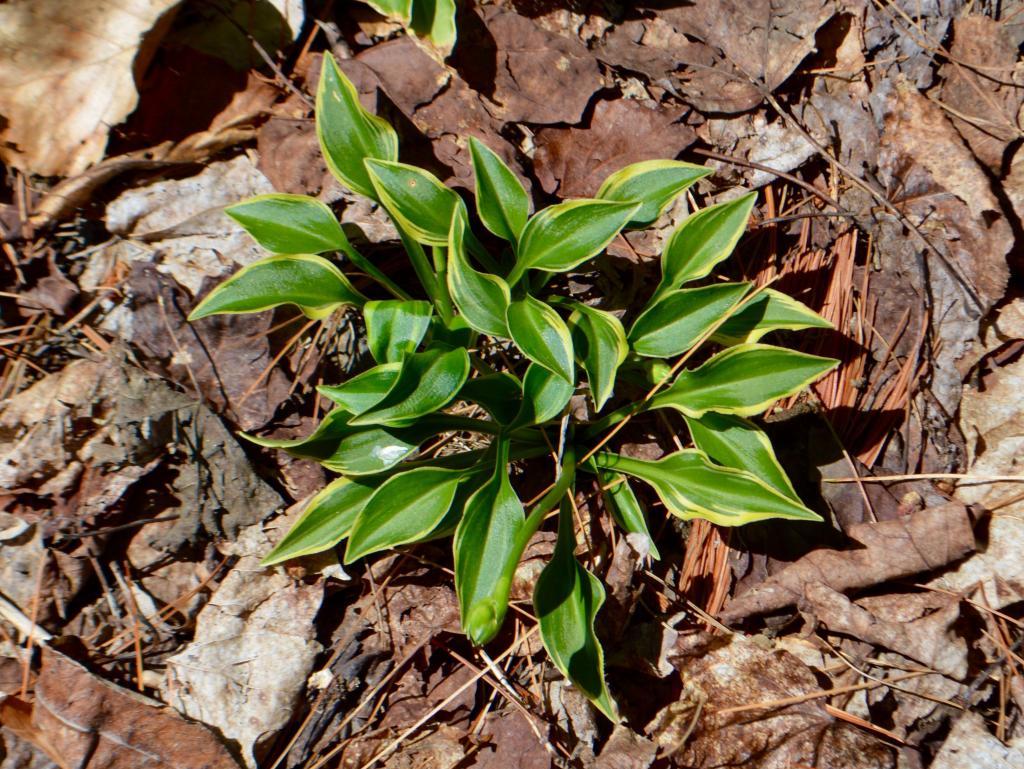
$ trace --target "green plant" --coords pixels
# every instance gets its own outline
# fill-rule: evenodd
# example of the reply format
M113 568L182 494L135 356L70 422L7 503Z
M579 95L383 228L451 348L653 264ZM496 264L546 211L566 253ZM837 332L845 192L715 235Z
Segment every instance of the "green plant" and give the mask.
M440 49L450 51L456 40L456 10L455 0L363 0L380 14L399 22L403 27L419 36L429 40Z
M821 520L797 496L763 432L748 418L806 387L838 362L759 342L769 331L829 326L806 306L773 290L725 282L682 288L707 277L730 254L747 225L754 194L704 208L686 219L670 238L661 259L661 280L650 300L631 322L568 296L563 275L596 256L625 228L644 228L708 169L677 161L642 161L610 175L594 199L565 201L530 215L530 200L513 172L486 145L471 139L477 218L508 246L493 254L474 236L470 211L460 196L421 168L399 163L397 135L387 123L361 109L354 89L327 55L317 98L317 125L326 164L343 184L383 205L394 222L426 298L414 298L354 249L328 207L309 197L267 194L232 206L227 212L274 255L246 267L212 291L190 316L250 312L290 303L312 318L323 318L342 306L361 309L374 366L340 384L319 389L335 406L309 438L295 440L248 439L320 462L340 476L315 497L299 520L265 560L266 565L331 548L346 540L345 563L406 544L453 535L455 585L465 632L475 644L488 643L502 626L514 573L525 546L550 513L558 509L558 546L537 583L534 598L542 639L554 663L611 719L617 714L607 689L594 619L605 597L601 582L578 563L571 505L585 483L600 489L618 526L651 539L633 482L647 483L673 515L733 526L770 518ZM610 441L637 414L667 408L682 413L694 445L652 462L614 453ZM546 455L556 457L552 483L525 505L509 475L517 463L542 464ZM338 251L393 298L370 300L354 288L343 269L319 254ZM447 454L418 454L424 443L451 432L475 435L478 448ZM593 419L575 419L567 410L576 391L588 393ZM476 404L489 415L484 419L450 413L457 401ZM697 352L711 355L694 369L683 366Z

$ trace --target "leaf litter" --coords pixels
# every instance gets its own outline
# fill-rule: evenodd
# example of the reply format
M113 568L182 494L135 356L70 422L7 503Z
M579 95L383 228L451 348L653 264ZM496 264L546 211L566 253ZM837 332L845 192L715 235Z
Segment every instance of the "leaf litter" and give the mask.
M0 186L5 277L0 472L0 767L59 766L598 766L1017 766L1024 737L1021 637L1021 324L1018 239L1024 207L1019 6L789 1L779 3L552 7L542 3L467 4L459 13L460 40L446 62L370 11L281 3L258 24L227 2L207 29L171 3L108 3L81 17L89 35L73 36L61 9L10 3L20 55L0 65L0 157L10 172ZM456 604L442 548L428 544L343 572L332 554L265 569L257 562L325 477L312 463L288 459L281 489L262 479L280 458L240 445L237 429L294 435L317 415L299 406L317 383L361 365L343 320L323 333L282 312L187 325L183 318L209 287L259 253L221 208L270 189L319 196L388 271L396 235L381 212L343 191L320 164L310 105L322 50L333 50L368 108L398 119L404 145L452 187L472 186L467 135L495 149L540 201L593 194L606 174L640 158L677 157L716 169L659 225L665 234L693 207L731 198L737 186L761 189L756 220L740 247L743 279L774 280L834 322L837 331L812 338L810 353L842 357L846 365L817 386L810 401L786 404L768 423L801 494L829 515L829 524L722 531L650 520L662 557L593 523L579 537L610 590L598 627L609 651L609 679L627 720L612 729L544 661L526 601L513 604L514 624L480 654L457 633ZM195 113L216 116L190 133L145 132L171 111L139 75L171 63L175 45L217 61ZM604 273L571 276L582 297L597 280L612 283L619 310L650 289L659 244L630 237L612 244ZM680 427L669 419L657 433L627 435L652 460L669 449ZM537 572L526 559L512 597L526 598ZM542 531L530 552L550 551L550 532Z

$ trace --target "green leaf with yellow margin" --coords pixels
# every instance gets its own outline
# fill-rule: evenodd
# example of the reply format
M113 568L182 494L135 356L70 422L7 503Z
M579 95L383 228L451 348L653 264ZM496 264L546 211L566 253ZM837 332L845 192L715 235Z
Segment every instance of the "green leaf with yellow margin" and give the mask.
M607 718L616 723L620 720L615 703L610 694L605 680L603 650L594 630L595 618L605 599L605 591L600 581L578 563L574 554L576 543L571 510L567 499L562 501L559 514L558 536L554 553L538 578L534 591L533 602L543 643L555 667L579 689Z
M217 314L233 314L257 312L288 304L296 305L308 318L320 320L327 317L340 307L347 305L362 306L366 300L350 283L337 267L321 256L300 254L272 256L248 265L214 288L189 315L190 321Z
M638 162L625 167L607 177L597 192L597 199L625 202L638 202L642 205L633 215L627 226L634 228L647 226L654 222L674 200L694 183L712 172L711 168L674 160L656 160Z
M226 214L239 224L265 249L276 254L317 254L329 251L350 250L349 242L333 212L321 201L306 195L273 193L253 197L224 209Z
M797 500L788 497L749 472L713 464L704 452L693 449L683 449L654 462L610 453L598 453L594 458L598 468L626 474L650 484L671 513L683 519L703 518L717 525L736 526L772 518L813 521L821 521L820 517Z
M752 343L735 346L722 351L697 368L680 372L673 383L652 398L649 408L673 408L688 416L699 417L710 411L750 417L763 412L781 398L796 394L838 365L839 361L764 344Z
M322 153L329 170L344 186L376 201L377 195L363 161L369 158L388 161L398 160L398 140L396 132L385 120L370 113L361 106L355 87L339 68L333 56L329 52L324 54L321 74L316 97L316 130Z

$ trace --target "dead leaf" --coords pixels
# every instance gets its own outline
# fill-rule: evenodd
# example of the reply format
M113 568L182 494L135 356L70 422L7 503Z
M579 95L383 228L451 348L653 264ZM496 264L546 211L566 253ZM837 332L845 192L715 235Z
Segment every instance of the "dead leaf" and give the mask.
M975 543L970 514L965 506L955 502L936 508L928 508L906 518L851 526L846 535L856 548L843 550L827 549L814 550L759 584L732 599L720 615L723 622L732 623L754 614L770 613L799 602L809 584L819 582L838 592L880 584L889 580L938 569L974 551Z
M845 634L873 645L883 647L956 679L963 679L967 673L967 645L963 637L954 631L953 625L959 620L961 603L958 598L940 594L908 595L897 594L855 602L819 582L807 584L802 607L813 612L814 619L824 624L830 632Z
M544 29L525 17L495 6L485 6L478 11L493 41L495 62L494 86L487 107L500 121L539 124L578 123L591 97L604 83L596 60L580 42Z
M764 112L760 111L728 119L711 118L697 129L698 135L718 151L736 157L786 173L793 170L816 155L815 148L798 132L793 129L783 120L769 122ZM758 188L777 178L774 174L762 170L740 167L734 164L710 160L708 165L716 169L716 176L747 188Z
M243 267L264 256L264 252L241 227L223 213L223 208L245 198L275 191L268 181L243 154L229 161L211 163L198 175L185 179L160 182L126 191L106 207L106 223L111 232L123 236L126 240L109 246L103 256L95 260L94 270L104 269L104 262L154 261L160 271L171 276L195 296L199 293L205 279L219 280L238 267ZM94 288L101 277L91 275L81 281L84 288Z
M243 530L229 550L240 557L198 616L193 640L168 660L162 691L164 700L185 715L216 727L226 738L237 741L248 766L255 767L260 758L260 746L289 722L322 646L316 639L315 619L323 598L324 582L308 585L296 582L281 569L263 569L258 562L272 547L258 524Z
M185 766L201 766L207 769L237 769L238 765L213 733L204 726L185 720L172 710L148 698L115 685L92 674L85 667L50 647L43 647L42 668L35 686L35 700L31 725L42 732L56 751L72 766L81 769L138 769L142 767L165 767L176 769Z
M1024 565L1020 556L1024 546L1024 500L1003 503L1019 495L1021 488L1019 483L972 482L969 478L960 484L956 494L965 503L978 504L993 510L983 550L967 560L955 570L942 575L932 583L936 586L959 592L980 589L982 601L995 610L1024 599ZM983 479L987 476L1021 475L1024 462L1024 408L1020 397L1024 386L1024 360L1018 360L1000 368L989 377L984 387L965 386L960 409L960 427L966 438L968 473ZM1023 302L1019 299L1006 307L995 320L994 326L1012 333Z
M797 766L833 767L837 769L882 769L896 766L894 750L870 735L827 714L821 699L811 699L797 704L731 713L719 712L729 708L773 701L820 691L821 686L813 671L791 654L734 636L729 644L686 658L681 669L685 689L695 692L704 703L691 736L683 745L674 745L674 759L680 765L697 769L727 766L742 766L751 769L786 769Z
M616 725L611 735L594 762L593 769L648 769L654 762L658 748L655 743L626 726Z
M948 736L931 764L931 769L1016 769L1024 764L1024 738L1018 737L1005 744L992 735L988 730L983 717L976 713L964 713L955 720Z
M537 149L534 159L535 172L545 191L563 198L594 196L602 181L610 174L634 162L659 158L674 158L697 138L692 129L681 121L686 113L682 110L673 110L657 106L647 107L632 99L619 99L612 101L600 101L596 105L588 128L549 128L539 131L536 137Z
M133 73L143 70L169 20L164 15L177 4L177 0L92 0L71 4L58 0L23 0L0 5L0 50L18 52L13 56L5 56L0 64L0 160L25 172L44 176L77 175L103 157L110 127L117 124L133 111L138 101Z
M984 15L969 15L954 20L950 58L942 67L939 74L944 78L937 102L946 109L951 121L977 158L994 173L1001 175L1005 160L1004 155L1008 144L1021 136L1018 113L1024 100L1024 71L1018 63L1018 51L1001 23Z
M361 64L375 75L387 96L410 121L431 141L433 152L438 162L452 170L453 184L473 189L472 167L467 142L471 135L481 140L514 168L517 164L515 148L501 135L502 119L491 114L484 99L455 72L440 65L409 37L400 37L362 52L355 61L341 64L348 74Z

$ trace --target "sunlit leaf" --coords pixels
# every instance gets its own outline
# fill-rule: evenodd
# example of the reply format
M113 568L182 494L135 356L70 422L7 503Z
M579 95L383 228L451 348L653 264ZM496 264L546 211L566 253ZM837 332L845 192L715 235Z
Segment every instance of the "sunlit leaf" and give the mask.
M756 194L749 193L736 199L707 207L690 215L672 234L662 254L662 279L655 296L679 287L684 283L707 276L715 266L730 255L745 230Z
M516 244L529 216L529 197L518 178L496 153L474 137L470 137L469 142L475 177L476 206L481 222L495 235Z
M749 472L713 464L702 451L686 448L654 462L608 453L598 453L594 458L599 467L633 476L651 485L670 512L683 519L702 518L721 526L736 526L771 518L820 521L820 517L798 501L781 493Z
M437 46L442 49L449 49L455 44L457 32L455 0L414 0L412 10L411 28L418 35L429 39Z
M348 564L366 555L420 540L429 534L443 519L455 500L457 489L464 476L463 471L431 467L421 467L394 475L379 486L354 521L348 540L344 561Z
M393 385L401 369L400 363L395 362L378 365L353 377L339 385L322 385L317 388L320 393L351 414L361 413L376 405L386 395Z
M694 445L716 462L725 466L748 471L792 499L799 499L787 475L777 459L768 436L749 420L738 416L708 412L699 418L685 417Z
M568 201L547 207L529 219L520 238L517 262L508 278L509 283L514 283L529 269L538 269L550 272L564 272L599 254L621 230L640 207L640 203L606 201L585 199Z
M456 210L451 227L448 252L447 284L452 299L465 321L475 330L496 337L508 338L509 334L506 318L507 309L511 300L509 287L503 279L497 276L479 272L470 265L465 255L464 240L466 224L462 208Z
M316 98L316 125L318 138L325 162L333 175L349 189L375 200L377 196L364 163L367 158L395 161L398 156L398 141L396 132L386 121L366 111L360 104L357 91L347 77L340 71L333 56L328 52L323 55L322 71Z
M629 350L625 332L620 320L613 314L571 300L565 304L574 310L569 320L574 342L575 354L587 374L595 409L599 412L613 393L618 369L625 359Z
M332 548L347 537L353 522L376 488L376 484L340 476L313 497L300 517L281 540L261 562L264 567L302 556L318 553Z
M344 305L361 306L366 300L349 282L339 269L322 257L313 255L280 255L266 258L244 267L212 290L189 315L190 322L211 315L248 313L261 311L285 304L295 305L307 316L313 319L325 318Z
M328 206L315 198L303 195L274 193L254 197L225 208L225 213L240 224L264 249L277 254L314 254L349 249L348 241L338 221Z
M413 0L362 0L368 5L382 15L389 17L405 25L411 20Z
M553 373L537 363L531 363L523 379L521 408L511 426L515 427L527 425L541 424L561 415L575 391L575 387L559 375Z
M641 227L653 223L676 198L694 183L712 172L708 167L672 160L648 160L632 164L608 176L602 184L596 196L600 199L624 202L640 202L641 206L629 221L629 227Z
M455 585L459 602L463 630L475 645L485 644L495 636L502 625L507 609L509 593L516 566L515 557L517 553L516 536L525 519L523 507L509 481L508 472L508 439L499 439L496 443L495 471L491 479L471 496L467 502L453 541Z
M351 425L386 424L403 424L439 410L450 403L456 396L468 377L470 365L467 353L463 347L447 351L435 349L420 353L409 354L403 359L400 372L385 397L369 409L352 418Z
M595 618L605 599L605 591L600 581L580 565L574 555L576 544L571 509L567 501L562 503L559 516L558 536L554 553L538 578L534 592L533 601L543 643L555 667L567 678L608 718L614 722L619 720L617 709L605 683L603 650L594 630Z
M508 328L513 340L525 356L561 377L571 384L575 379L572 338L568 327L556 311L543 302L527 294L523 299L509 303L507 314Z
M696 369L682 371L668 388L655 395L650 404L651 408L673 408L688 416L699 417L710 411L746 416L753 416L766 410L779 399L797 393L838 365L839 361L763 344L745 344L730 348L716 355Z
M433 246L447 246L454 213L461 201L453 190L445 186L429 172L414 166L396 162L370 159L365 162L371 180L380 200L390 214L410 236L420 243Z
M832 324L802 303L785 294L769 288L763 291L727 320L714 333L714 340L729 345L758 341L767 333L778 330L799 330L811 328L833 328Z
M660 559L660 554L650 533L643 510L628 480L624 475L599 470L599 479L604 492L608 508L616 522L626 533L639 534L647 538L650 555L655 559Z
M404 354L414 352L428 330L433 310L429 302L418 300L386 300L366 302L363 311L366 327L367 344L374 359L380 363L400 361Z
M634 322L629 333L630 347L639 355L661 358L671 357L687 351L716 323L735 306L750 289L750 283L723 283L697 288L676 290L666 293L649 306Z

